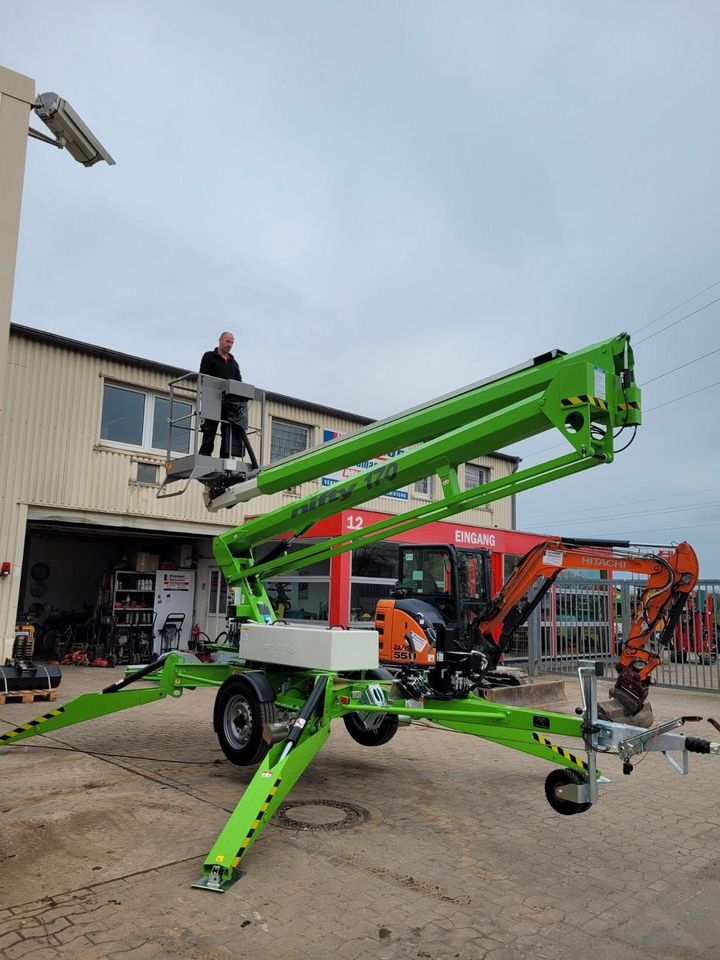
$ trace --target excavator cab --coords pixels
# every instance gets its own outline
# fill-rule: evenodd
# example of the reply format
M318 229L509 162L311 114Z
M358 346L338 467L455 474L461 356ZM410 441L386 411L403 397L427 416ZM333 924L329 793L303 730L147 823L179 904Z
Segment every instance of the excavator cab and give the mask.
M379 634L380 661L387 665L429 667L458 651L467 652L471 647L470 623L481 615L490 599L490 566L488 553L483 550L459 549L449 545L408 545L400 548L398 581L392 599L378 601L375 627Z

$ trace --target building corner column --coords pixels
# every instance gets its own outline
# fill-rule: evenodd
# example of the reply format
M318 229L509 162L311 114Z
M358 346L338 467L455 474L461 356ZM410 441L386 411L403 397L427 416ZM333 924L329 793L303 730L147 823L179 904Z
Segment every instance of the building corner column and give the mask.
M8 561L12 564L9 576L0 578L0 665L12 656L20 592L21 573L23 561L28 512L28 504L19 502L8 518L8 524L0 532L0 561Z
M0 183L2 187L0 191L0 414L4 408L8 342L18 242L21 204L27 147L30 110L35 100L35 81L0 65Z

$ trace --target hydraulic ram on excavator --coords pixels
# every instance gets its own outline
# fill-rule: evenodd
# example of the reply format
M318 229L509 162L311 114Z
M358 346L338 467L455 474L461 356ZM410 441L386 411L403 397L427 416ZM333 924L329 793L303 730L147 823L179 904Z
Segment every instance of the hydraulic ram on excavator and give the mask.
M332 719L342 718L349 733L360 745L379 746L394 736L400 722L421 718L561 765L546 778L546 798L557 812L571 814L585 811L597 798L596 752L619 754L627 769L633 756L655 749L680 752L685 773L689 752L720 753L720 744L670 733L682 720L650 730L598 719L595 675L590 665L581 667L585 704L582 717L488 703L466 684L438 697L431 689L421 701L378 666L377 632L293 627L276 623L262 580L453 514L613 460L616 432L640 424L640 392L635 383L628 335L623 334L574 353L552 352L488 380L482 381L327 444L265 467L235 463L205 476L208 508L214 510L320 478L373 457L388 456L381 467L354 471L348 479L294 500L216 538L213 550L230 586L240 589L241 601L234 613L242 623L239 650L227 663L200 663L192 654L169 653L97 694L85 694L1 735L0 745L9 746L42 733L205 686L218 687L213 722L223 752L235 765L260 765L206 860L198 887L221 892L239 877L245 856L279 805L329 736ZM441 479L442 500L285 555L288 543L318 520L435 473ZM568 441L568 453L470 490L460 490L457 468L464 462L551 429ZM193 463L168 475L177 480L200 475ZM255 557L257 548L280 536L284 539L263 558ZM571 739L586 758L557 742Z

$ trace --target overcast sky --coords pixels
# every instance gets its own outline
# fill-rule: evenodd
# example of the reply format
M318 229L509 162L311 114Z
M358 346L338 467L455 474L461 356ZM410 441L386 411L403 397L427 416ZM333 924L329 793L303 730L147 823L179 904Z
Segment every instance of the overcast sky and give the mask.
M688 538L701 555L702 576L720 578L720 302L680 319L720 296L720 256L719 6L711 2L419 2L309 2L74 0L3 0L0 63L36 79L38 91L55 90L71 102L118 162L87 169L39 141L29 142L13 321L192 369L223 328L233 330L244 379L262 387L370 416L385 416L554 348L572 351L625 330L636 332L636 374L649 412L634 444L612 464L520 496L517 513L521 529L580 536L615 536L659 543ZM547 433L514 450L532 463L556 438ZM710 286L706 292L652 325L655 319Z

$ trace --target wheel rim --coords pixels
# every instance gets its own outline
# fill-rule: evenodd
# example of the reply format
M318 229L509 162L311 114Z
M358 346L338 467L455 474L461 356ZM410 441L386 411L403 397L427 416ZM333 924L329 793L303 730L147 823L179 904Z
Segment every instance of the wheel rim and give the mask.
M229 699L224 712L223 729L227 742L232 746L238 749L246 747L250 741L253 733L253 722L250 706L246 698L240 694L236 694Z

